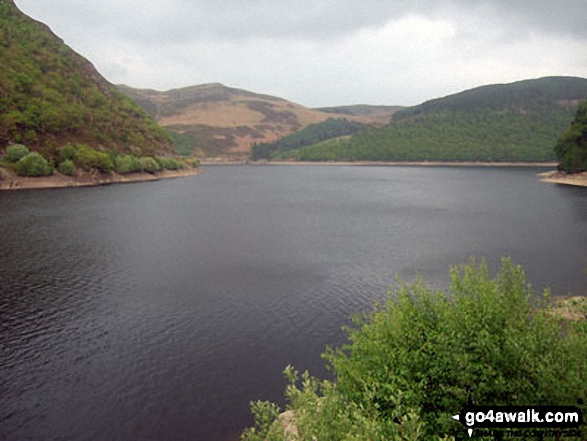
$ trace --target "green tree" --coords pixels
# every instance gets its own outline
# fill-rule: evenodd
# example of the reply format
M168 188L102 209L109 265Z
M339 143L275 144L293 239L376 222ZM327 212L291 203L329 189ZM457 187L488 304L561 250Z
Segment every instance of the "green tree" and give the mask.
M71 176L74 174L75 170L75 166L73 161L69 160L63 160L59 165L57 169L59 173L60 173L64 175Z
M121 174L128 173L137 172L141 172L142 170L140 159L134 156L130 155L119 155L115 161L116 167L116 171Z
M4 161L11 163L16 163L25 156L30 153L29 149L25 146L21 144L14 144L7 147L4 157Z
M161 166L154 158L150 157L144 157L140 158L140 163L142 170L146 172L153 173L161 170Z
M99 152L87 145L83 144L76 145L75 161L75 165L87 171L92 169L96 169L102 172L106 172L114 170L115 166L113 160L107 153Z
M53 174L53 168L48 162L45 158L38 153L34 152L28 154L22 158L17 162L17 174L21 176L27 176L31 177L40 176L47 176Z
M587 101L584 101L577 109L575 117L570 128L565 131L559 139L554 149L561 168L568 172L578 172L587 170Z
M69 144L64 146L59 149L59 157L60 161L64 161L68 160L72 161L75 159L76 151L77 151L75 146Z

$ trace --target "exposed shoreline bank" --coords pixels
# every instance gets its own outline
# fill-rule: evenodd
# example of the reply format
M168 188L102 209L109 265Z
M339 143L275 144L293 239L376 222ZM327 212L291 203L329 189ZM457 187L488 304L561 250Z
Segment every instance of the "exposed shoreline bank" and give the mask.
M574 186L587 187L587 172L579 173L575 173L571 174L559 171L549 171L551 172L540 173L539 175L542 182L557 184L570 185Z
M204 171L200 168L191 168L193 169L173 170L165 170L151 174L149 173L131 173L122 175L114 172L106 173L102 173L97 171L87 172L82 172L72 177L56 174L50 176L36 177L21 177L8 172L3 178L0 175L0 190L22 190L81 187L96 186L136 182L151 181L197 175Z

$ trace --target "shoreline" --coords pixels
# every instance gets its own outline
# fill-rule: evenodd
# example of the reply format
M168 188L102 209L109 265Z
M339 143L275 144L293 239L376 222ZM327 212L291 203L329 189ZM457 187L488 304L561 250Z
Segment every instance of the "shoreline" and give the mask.
M555 171L546 172L538 174L541 181L546 183L567 185L583 187L587 187L587 172L577 173L571 174L560 171L555 170Z
M281 166L285 165L290 166L311 165L316 166L320 165L335 166L426 166L477 167L557 167L557 162L480 162L436 161L355 161L351 162L347 161L342 161L338 162L332 161L224 161L202 160L200 165L234 165L275 166L273 165Z
M0 174L0 191L25 190L59 188L66 188L99 186L126 183L150 181L155 181L197 175L204 171L200 168L191 168L193 169L173 170L164 170L153 174L147 173L139 173L119 174L114 172L106 173L102 173L97 171L81 172L71 177L62 175L57 173L51 176L33 177L23 177L15 175L9 172L3 179Z

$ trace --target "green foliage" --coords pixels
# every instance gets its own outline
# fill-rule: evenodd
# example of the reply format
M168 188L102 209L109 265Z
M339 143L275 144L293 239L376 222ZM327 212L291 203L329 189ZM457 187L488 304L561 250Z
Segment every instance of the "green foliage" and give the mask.
M556 110L536 109L531 113L522 114L514 110L499 114L484 110L458 113L449 112L420 115L395 122L384 128L373 129L359 133L343 143L333 143L325 142L306 147L291 153L302 160L389 161L494 161L498 162L511 161L554 161L552 146L562 127L567 126L572 114L570 109L560 108Z
M500 273L491 280L486 264L473 263L451 269L451 284L448 293L431 289L420 279L410 284L400 282L386 303L355 319L355 326L347 329L350 342L339 349L328 349L324 355L336 377L335 383L314 379L305 373L301 387L296 386L297 375L289 368L286 373L289 379L286 395L302 439L434 440L463 436L463 427L451 419L471 397L474 403L480 405L574 405L587 399L587 390L579 385L587 384L587 323L565 321L550 313L547 307L548 291L538 298L532 291L521 268L504 258ZM276 423L263 432L269 441L283 435L283 428ZM242 439L260 439L250 437L246 431Z
M325 121L315 124L311 124L301 130L272 143L253 144L251 156L252 160L265 159L269 159L273 153L282 152L295 149L314 144L327 139L353 134L363 130L366 126L360 123L348 120L344 118L338 119L330 118Z
M104 172L113 171L115 167L113 160L107 153L99 152L87 145L83 144L78 144L76 147L75 160L75 165L87 171L94 169Z
M40 153L32 152L21 158L17 163L17 174L20 176L27 176L31 177L42 176L47 176L53 174L53 168L44 157L39 154Z
M181 161L174 158L158 156L154 158L156 159L162 169L167 170L176 170L186 168L186 164Z
M35 150L55 148L64 142L82 139L92 146L104 145L122 151L129 146L136 146L145 154L152 154L161 150L172 150L169 135L147 114L137 105L104 80L89 62L68 47L46 27L21 13L11 1L1 1L0 6L0 57L2 64L0 71L0 148L14 141L26 143Z
M243 435L243 439L250 441L265 441L270 431L273 434L271 439L284 441L283 434L279 432L279 427L273 424L279 416L279 406L269 402L258 401L256 402L251 402L251 408L255 421L255 427L246 429Z
M6 151L4 156L4 160L9 163L16 163L25 156L30 153L30 150L25 146L21 144L12 144L6 148Z
M76 150L75 146L69 144L60 148L58 154L59 152L59 160L62 161L70 160L71 161L75 160Z
M575 117L570 127L560 137L554 149L561 168L566 171L571 172L587 171L587 101L580 105L577 109Z
M67 159L63 161L62 161L57 168L58 172L64 175L71 176L74 174L75 170L75 166L73 161L68 159Z
M587 99L587 79L554 77L502 85L486 86L424 103L395 113L391 124L385 127L361 131L345 142L323 142L304 147L286 155L301 160L318 161L471 161L502 162L513 161L526 162L555 160L555 155L552 148L560 134L569 125L579 101ZM275 157L280 158L286 156L282 154Z
M189 133L181 133L173 130L169 130L169 134L172 141L178 153L182 156L189 156L193 154L195 149L198 145L197 141L193 135Z
M116 167L116 171L122 174L126 173L141 172L143 171L140 159L134 156L130 155L119 155L115 161Z
M161 170L161 166L154 158L150 157L144 157L140 158L140 163L142 170L146 172L153 173Z

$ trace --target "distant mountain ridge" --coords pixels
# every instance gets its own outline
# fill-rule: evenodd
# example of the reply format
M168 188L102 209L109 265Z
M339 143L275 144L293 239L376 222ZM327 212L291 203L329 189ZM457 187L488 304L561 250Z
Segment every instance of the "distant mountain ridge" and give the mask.
M377 108L370 112L352 114L348 112L333 113L305 107L278 97L262 94L225 86L219 83L211 83L161 92L147 89L137 89L122 85L118 86L119 90L131 97L156 119L163 126L170 130L176 143L187 152L193 151L199 156L241 161L249 159L253 144L272 142L297 131L311 124L317 124L332 118L345 118L365 124L380 125L387 124L396 108Z
M54 156L58 148L64 144L82 142L99 149L112 149L119 152L136 152L142 154L152 154L163 151L170 152L174 150L168 134L149 115L100 75L90 62L70 48L45 25L32 19L20 11L12 0L0 0L0 59L2 63L0 70L0 152L11 143L18 142L43 153L47 157Z
M387 126L363 131L349 138L327 140L314 145L282 153L276 159L347 161L509 161L530 162L555 160L554 147L560 134L569 126L579 103L587 100L587 79L574 77L546 77L505 84L483 86L400 110L393 115L392 122Z

